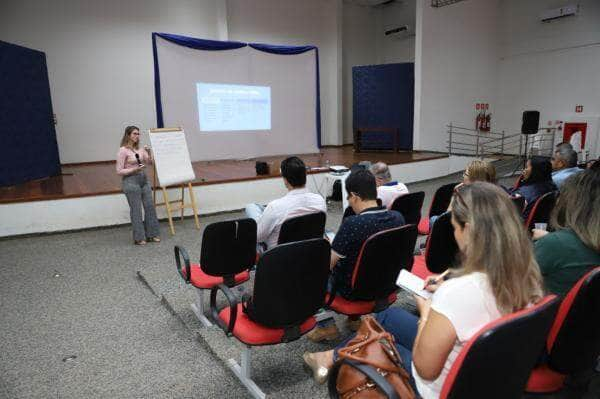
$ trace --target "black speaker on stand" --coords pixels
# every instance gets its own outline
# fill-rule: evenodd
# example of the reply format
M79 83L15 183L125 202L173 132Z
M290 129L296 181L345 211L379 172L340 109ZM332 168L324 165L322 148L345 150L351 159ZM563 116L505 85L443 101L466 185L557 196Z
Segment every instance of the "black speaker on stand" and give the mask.
M528 156L528 141L529 135L536 134L539 130L539 121L540 115L539 111L530 110L528 111L524 111L522 117L522 121L521 134L525 135L525 145L524 150L522 155L523 159L523 168L525 167Z

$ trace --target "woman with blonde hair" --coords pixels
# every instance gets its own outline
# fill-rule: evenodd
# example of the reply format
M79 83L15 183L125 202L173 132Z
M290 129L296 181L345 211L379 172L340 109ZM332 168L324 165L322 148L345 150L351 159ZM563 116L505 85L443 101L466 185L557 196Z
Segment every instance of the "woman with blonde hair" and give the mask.
M566 294L575 283L588 271L595 266L600 266L600 168L586 170L569 177L564 182L550 221L555 230L552 234L543 230L533 229L533 239L537 240L535 244L535 255L540 267L546 288L550 292L560 295Z
M152 196L152 191L144 170L146 164L153 162L147 146L141 149L139 147L140 135L139 128L135 126L128 126L125 130L124 134L121 140L121 146L118 152L116 166L116 171L122 178L122 188L126 196L130 209L130 215L133 228L133 237L135 245L145 245L147 240L153 242L160 242L159 233L159 224L153 203ZM144 211L144 217L142 217L142 207Z
M435 293L429 301L416 296L420 318L399 308L394 307L380 313L377 318L384 328L394 335L396 346L420 396L426 399L439 397L444 382L453 363L466 342L484 325L502 316L522 309L542 298L541 276L533 254L532 247L517 211L509 197L498 187L489 183L478 182L468 185L464 185L456 190L451 203L454 234L462 256L462 268L454 272L453 278L444 281L434 278L428 281L427 289ZM317 381L324 382L337 356L337 350L304 354L304 361L310 366Z
M489 182L493 184L497 183L495 167L489 162L481 160L473 160L467 167L463 175L463 184L470 184L477 181Z

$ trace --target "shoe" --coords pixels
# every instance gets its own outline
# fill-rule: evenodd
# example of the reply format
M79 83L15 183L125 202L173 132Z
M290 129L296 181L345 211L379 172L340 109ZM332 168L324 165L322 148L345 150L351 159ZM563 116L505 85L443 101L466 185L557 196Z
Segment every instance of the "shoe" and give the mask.
M137 240L133 242L135 243L133 244L138 245L146 245L147 242L144 240Z
M160 237L152 237L147 240L150 242L159 243L161 241Z
M318 384L322 384L327 381L329 369L323 366L321 366L317 363L315 358L312 353L304 352L303 357L306 366L312 370L313 377Z
M332 323L332 325L324 327L317 327L315 328L307 334L306 333L307 338L313 342L319 342L333 340L337 339L340 336L339 331L336 325Z
M361 323L361 319L360 317L354 320L349 317L346 320L345 324L348 329L354 332L356 332L359 328Z

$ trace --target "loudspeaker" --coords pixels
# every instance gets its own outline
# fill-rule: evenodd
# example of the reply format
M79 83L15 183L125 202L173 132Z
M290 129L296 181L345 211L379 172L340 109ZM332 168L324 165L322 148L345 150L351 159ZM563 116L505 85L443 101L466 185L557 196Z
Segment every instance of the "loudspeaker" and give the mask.
M268 175L269 173L269 165L265 162L261 161L257 161L255 165L257 175Z
M529 110L531 111L523 111L521 133L526 135L535 134L539 131L539 119L540 115L539 111Z

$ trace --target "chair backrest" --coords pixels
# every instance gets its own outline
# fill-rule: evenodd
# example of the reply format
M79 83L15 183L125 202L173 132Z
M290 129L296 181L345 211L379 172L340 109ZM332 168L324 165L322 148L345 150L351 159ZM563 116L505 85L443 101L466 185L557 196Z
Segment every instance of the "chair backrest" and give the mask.
M344 211L342 218L342 221L346 218L350 216L356 215L356 214L350 205L349 207L348 205ZM377 198L376 201L378 206L381 207L382 205L382 200L379 198Z
M402 269L411 270L414 259L414 252L417 236L417 227L413 224L390 229L379 232L371 236L363 243L354 268L351 283L352 290L350 295L352 299L371 301L383 300L397 290L396 281L398 275Z
M459 250L458 245L454 236L454 229L451 222L451 212L446 212L437 219L431 228L431 231L427 239L425 254L425 260L429 271L438 274L443 272L456 263Z
M326 214L323 212L315 212L286 219L281 227L278 239L278 245L286 243L305 240L315 238L322 238L324 233L326 218Z
M407 224L413 224L418 225L421 218L421 211L424 200L425 193L422 191L417 191L419 192L408 193L397 197L392 203L390 209L400 212L403 216Z
M201 250L200 263L202 270L207 274L215 276L232 276L252 267L255 263L256 255L257 231L257 225L254 219L247 218L242 219L218 222L210 224L206 227L203 233Z
M529 376L543 349L545 340L561 300L553 295L546 297L536 305L503 317L484 326L465 344L452 366L442 388L440 399L477 399L482 398L491 399L520 398L528 381Z
M553 191L545 194L538 198L534 204L530 212L525 225L528 230L534 229L535 223L547 223L550 219L550 215L556 203L557 193Z
M520 216L522 214L525 206L525 197L521 196L511 196L511 199L517 210Z
M247 311L250 318L259 323L268 327L277 328L288 327L301 324L309 317L317 312L324 304L329 273L330 247L328 241L322 238L318 238L279 245L264 253L257 264L253 293Z
M551 368L564 374L570 374L592 368L600 354L600 267L596 267L584 275L571 289L565 297L560 307L555 321L548 338L547 348L549 355L548 362Z
M458 183L450 183L442 186L438 188L434 194L430 207L428 217L439 215L447 211L451 201L454 189Z

